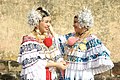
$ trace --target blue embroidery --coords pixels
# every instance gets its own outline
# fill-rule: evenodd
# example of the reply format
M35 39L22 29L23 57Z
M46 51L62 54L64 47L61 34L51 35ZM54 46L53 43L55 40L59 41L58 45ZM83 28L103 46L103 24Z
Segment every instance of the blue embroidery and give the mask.
M38 57L33 57L31 58L27 58L22 61L22 65L25 66L25 65L30 64L38 60Z
M64 53L65 52L64 47L64 43L62 43L62 39L60 38L58 38L59 46L61 53Z
M74 35L72 33L68 33L70 34L65 35L66 40L68 40L69 36L70 37Z
M64 47L62 43L60 43L60 47L63 54L65 52Z
M99 52L98 51L97 49L95 53L96 53L98 54L91 55L87 57L79 57L68 55L68 60L67 58L68 61L79 62L86 62L92 59L95 59L99 57L100 56L104 56L105 58L109 58L109 54L105 51ZM91 48L95 47L99 45L102 45L102 42L98 39L96 38L94 38L90 40L86 43L87 51L90 49L93 49ZM65 45L61 43L62 41L63 40L59 39L60 43L60 49L61 47L63 54L65 52L64 48L65 46L69 47L67 44ZM77 51L81 52L81 51L78 46L79 46L80 43L83 43L81 42L79 43L75 43L73 47L73 48L77 48ZM66 35L65 34L65 38L67 41L69 37L74 36L74 34L70 33Z
M62 58L62 55L58 55L54 57L53 60L56 61L60 58Z
M77 62L86 62L92 59L95 59L101 56L104 56L105 58L109 58L109 54L105 51L101 52L103 53L100 53L92 55L89 56L84 58L82 57L80 57L68 55L67 59L68 61Z
M69 78L65 78L65 80L72 80Z
M30 51L34 49L37 49L37 51L41 51L42 50L42 46L38 45L40 44L29 43L29 44L24 45L21 47L20 48L20 54L24 53L22 52Z
M82 62L87 62L89 59L89 57L85 57L87 58L81 58Z
M66 46L66 44L64 43L62 43L62 39L60 38L58 38L60 50L63 54L64 56L65 49L64 51L64 46ZM68 38L74 35L73 33L69 33L63 36L67 41L68 39Z
M86 43L87 50L93 47L97 47L95 46L100 45L103 43L99 40L97 39L93 39L89 41Z
M27 74L23 74L25 75L22 75L20 80L33 80L33 78L31 79L27 79Z
M99 56L96 54L89 56L92 58L90 59L95 59Z

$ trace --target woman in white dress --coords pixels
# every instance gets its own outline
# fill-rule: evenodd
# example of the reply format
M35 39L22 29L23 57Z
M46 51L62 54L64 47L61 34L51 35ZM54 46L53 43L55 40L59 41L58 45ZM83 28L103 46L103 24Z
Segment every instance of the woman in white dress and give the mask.
M110 58L110 52L98 38L94 34L89 31L91 31L90 29L93 25L93 17L90 10L86 9L81 10L81 12L77 15L74 18L74 26L73 24L74 30L76 32L70 33L60 37L59 40L60 48L62 52L67 63L69 63L69 65L65 71L65 79L63 80L94 80L94 75L100 73L104 72L113 68L114 65L113 64Z
M28 18L28 22L30 26L34 28L34 29L30 34L23 36L23 39L21 44L20 51L18 58L18 62L22 65L22 70L20 76L21 76L21 80L57 80L57 75L55 70L55 66L56 67L60 69L65 69L66 67L62 62L63 60L61 56L59 49L58 51L58 46L56 40L56 38L52 35L50 30L51 28L51 20L50 15L48 11L41 7L37 7L39 8L34 9L29 13Z

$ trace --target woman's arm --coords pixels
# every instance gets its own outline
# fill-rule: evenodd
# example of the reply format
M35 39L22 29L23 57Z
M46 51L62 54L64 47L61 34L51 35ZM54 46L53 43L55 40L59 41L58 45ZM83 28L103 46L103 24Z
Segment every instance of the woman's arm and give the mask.
M63 70L67 68L68 66L69 65L65 65L61 62L56 62L50 61L49 63L48 61L46 67L56 67Z

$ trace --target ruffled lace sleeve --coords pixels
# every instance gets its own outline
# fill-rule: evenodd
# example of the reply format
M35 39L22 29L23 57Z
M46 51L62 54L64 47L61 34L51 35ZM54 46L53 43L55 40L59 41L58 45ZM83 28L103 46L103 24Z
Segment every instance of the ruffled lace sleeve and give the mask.
M18 56L17 62L19 62L21 64L25 67L33 64L36 63L36 62L41 60L42 61L44 62L41 64L45 66L43 67L45 67L47 63L45 59L44 50L44 45L39 43L33 38L26 36L25 38L24 36L23 42L21 44L20 48L20 52Z
M86 67L90 68L93 68L93 73L96 74L106 71L113 68L114 65L110 58L110 52L102 42L101 40L94 35L92 35L86 39L88 39L88 42L86 43L87 49L85 53L87 56L86 57L87 63L88 61L88 66Z
M64 35L60 35L58 38L59 48L62 54L64 55L65 53L65 49L66 43L69 37L70 37L74 34L72 33L71 33Z

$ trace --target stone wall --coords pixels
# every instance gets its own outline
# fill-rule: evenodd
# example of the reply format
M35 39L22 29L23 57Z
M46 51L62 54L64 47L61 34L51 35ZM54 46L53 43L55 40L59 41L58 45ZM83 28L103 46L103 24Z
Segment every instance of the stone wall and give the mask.
M38 5L43 6L49 10L52 16L52 24L55 31L59 34L63 34L74 31L73 30L72 26L73 24L73 18L75 14L77 14L78 11L82 9L83 6L86 6L90 8L91 9L94 16L95 22L93 29L93 32L98 35L98 36L103 42L106 46L111 52L111 59L116 63L120 61L119 57L120 57L120 33L119 34L120 26L119 28L120 22L120 0L0 0L0 60L2 60L2 62L0 64L0 70L3 70L3 73L10 73L11 76L10 66L10 62L13 61L13 62L16 61L19 52L19 48L21 41L22 36L29 33L31 29L30 29L28 24L27 23L27 16L28 12L36 5L37 7ZM13 71L16 75L17 74L19 73L20 69L18 69L19 71L15 71L14 66L12 73ZM6 76L7 74L3 75L5 74L0 73L0 75L2 75ZM114 73L116 74L118 72L115 72L119 70L115 70ZM3 67L4 64L2 63L5 63L5 66ZM120 68L116 68L114 69L118 69Z
M91 9L94 16L95 22L95 26L94 24L93 30L108 48L111 52L111 57L114 62L116 62L120 61L119 56L120 58L120 45L120 32L119 34L120 27L119 29L120 21L120 15L119 17L120 11L120 0L33 0L0 0L0 59L9 60L16 60L17 56L19 52L19 48L21 41L22 36L29 33L31 29L30 29L28 24L27 23L27 15L30 10L36 5L38 5L43 6L49 10L52 16L52 24L55 31L59 34L63 34L74 31L73 30L72 26L73 24L73 16L84 6L86 6L90 8Z
M20 80L20 77L21 65L19 64L15 61L5 60L7 61L1 60L0 61L0 80ZM116 63L115 64L114 62L115 66L113 69L103 73L96 75L95 76L95 80L120 80L120 62Z

